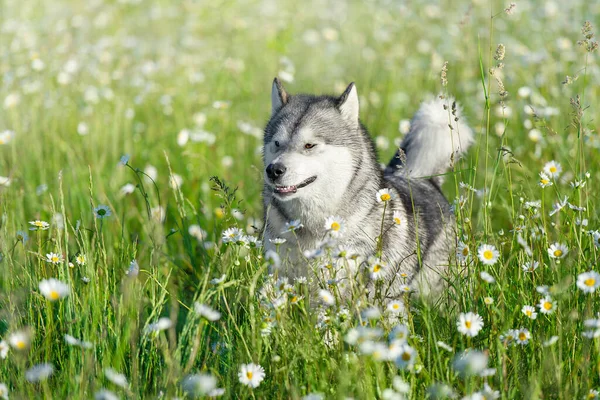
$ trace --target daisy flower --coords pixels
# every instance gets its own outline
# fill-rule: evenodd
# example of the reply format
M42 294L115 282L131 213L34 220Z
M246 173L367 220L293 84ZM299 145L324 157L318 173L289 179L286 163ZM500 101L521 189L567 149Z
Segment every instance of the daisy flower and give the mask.
M417 354L416 350L412 347L405 343L401 344L397 350L398 355L395 360L396 365L400 368L409 368L414 365L416 358Z
M195 302L194 307L195 312L209 321L213 322L219 320L221 316L221 314L219 311L215 310L209 306L202 304L198 302Z
M29 228L31 229L29 230L45 230L49 229L50 225L48 222L43 221L39 220L34 220L36 221L29 221L29 224L33 226Z
M596 248L600 248L600 231L594 231L590 234L592 234L593 241Z
M553 182L551 181L549 176L543 172L540 172L539 177L540 175L539 183L538 181L539 186L543 188L553 185Z
M467 259L470 254L470 250L468 246L464 242L460 241L457 246L456 253L457 260L460 262L463 262L467 260Z
M387 308L388 311L395 314L400 313L403 309L403 303L399 301L395 300L393 300L388 303Z
M112 214L110 209L108 206L104 205L100 205L97 207L93 209L95 217L99 219L103 219L108 217Z
M499 253L494 245L483 244L479 247L478 252L478 256L481 262L486 265L494 265L497 261L499 257Z
M182 388L185 393L191 398L198 398L203 396L214 397L213 394L216 390L220 390L217 387L217 378L209 374L195 374L186 376L181 383Z
M222 239L223 243L235 243L237 242L244 236L242 231L239 228L233 227L225 230L222 234Z
M80 347L84 349L91 349L94 345L90 342L80 340L70 335L66 334L65 333L64 338L66 343L72 346L75 346Z
M0 398L7 400L9 399L8 395L9 393L8 386L4 383L0 383Z
M25 330L21 330L13 333L8 337L8 342L12 348L19 351L25 350L30 347L31 339L31 333Z
M591 293L595 292L600 285L600 275L595 271L590 271L579 274L577 280L577 284L578 288L582 290L585 293Z
M53 252L46 254L46 261L51 263L55 265L61 263L63 260L62 255L57 253L51 253Z
M543 342L543 346L546 347L547 347L554 345L557 341L558 343L559 337L557 336L553 336L546 340L547 341Z
M150 324L144 329L145 333L156 332L158 332L169 329L173 326L173 322L169 318L165 317L161 317L155 322Z
M345 226L344 221L341 217L335 216L331 216L326 219L324 226L327 232L329 232L331 236L336 237L340 236L343 234Z
M43 364L38 364L27 370L25 374L26 379L30 382L39 382L45 380L53 374L54 370L54 365L47 363L41 363Z
M537 318L537 312L535 311L535 307L528 305L524 305L521 310L521 312L529 318L533 320Z
M402 213L399 211L394 211L392 216L394 224L399 225L401 224L402 220Z
M81 266L85 265L86 261L86 259L84 255L83 254L79 254L76 258L76 263Z
M390 190L391 189L385 188L380 190L379 190L376 195L377 202L380 203L384 203L388 202L393 199L393 195Z
M25 245L29 239L29 238L28 234L24 231L19 230L19 231L16 232L16 239L19 241L23 242L23 245Z
M382 279L385 269L386 266L384 262L380 260L374 260L374 261L370 263L368 268L371 279L375 280Z
M481 271L480 274L480 278L486 282L491 284L495 282L495 278L492 275L485 271Z
M551 297L547 296L542 299L541 299L539 305L538 303L538 307L543 314L551 314L555 311L556 305L556 303Z
M0 358L2 359L6 359L7 356L10 349L9 345L8 344L5 340L1 340L3 341L0 341Z
M560 175L562 171L562 167L561 164L553 160L545 164L543 168L543 172L549 176L549 177L556 178Z
M528 343L531 338L531 333L526 329L525 328L521 328L518 332L516 336L515 341L519 344L524 345L528 344Z
M251 363L249 364L242 364L239 371L238 376L240 383L241 383L252 388L257 388L263 380L265 376L264 370L262 366L255 364Z
M532 272L536 270L539 266L539 262L535 261L531 262L527 262L521 267L524 272Z
M484 323L482 317L472 312L466 313L461 313L457 322L457 327L460 333L464 335L472 337L476 336L483 327Z
M43 295L49 300L53 302L63 298L69 295L70 289L68 285L56 279L52 278L50 279L42 280L39 284L39 289L42 295Z
M328 291L324 289L320 289L318 294L321 301L323 303L328 306L331 306L335 304L335 299L333 295Z
M486 305L490 305L494 303L494 299L491 297L485 297L484 300L484 302Z
M129 384L125 375L120 373L115 370L111 368L106 368L104 371L105 377L112 383L125 389L129 389Z
M291 220L293 221L286 222L284 231L282 231L282 233L291 232L299 229L303 227L303 224L299 221L301 220Z
M273 244L278 245L284 244L287 240L284 238L276 238L272 239L269 239L269 242Z
M548 254L551 258L558 259L563 258L567 255L569 250L568 249L565 244L557 243L553 243L548 250Z

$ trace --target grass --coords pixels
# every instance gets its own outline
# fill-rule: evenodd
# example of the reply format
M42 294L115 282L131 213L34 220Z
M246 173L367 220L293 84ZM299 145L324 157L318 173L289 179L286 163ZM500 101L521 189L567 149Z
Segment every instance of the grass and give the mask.
M214 385L207 376L213 376L227 398L300 398L313 392L328 398L391 398L395 376L410 386L400 397L421 398L445 388L459 398L493 387L487 398L593 398L600 383L598 339L586 339L584 321L598 317L598 293L585 294L576 284L579 274L598 269L598 245L589 231L599 230L598 79L597 53L578 45L584 20L598 26L599 5L588 2L518 2L511 16L502 11L509 5L493 1L392 3L378 0L362 4L265 2L77 2L0 2L0 132L6 131L0 150L0 198L0 337L5 340L21 331L32 341L22 350L12 347L0 362L0 378L14 398L112 398L103 388L122 398L191 397ZM294 92L341 92L351 80L356 82L361 101L361 118L378 143L380 160L386 163L393 154L400 121L409 118L428 94L451 94L461 102L478 137L475 146L447 180L444 191L456 204L459 238L471 253L466 261L454 260L446 305L413 303L407 317L408 345L417 352L410 368L378 359L386 338L366 337L379 329L386 335L399 323L386 318L364 319L365 302L310 309L307 285L295 284L279 309L272 306L276 283L260 250L220 240L223 231L233 226L258 236L262 218L261 130L269 115L270 83L275 74L295 79L285 87ZM467 349L482 351L494 375L462 375L454 360ZM472 339L457 331L458 314L471 311L483 317L484 328ZM52 277L68 284L69 296L51 303L40 293L39 282ZM556 310L529 320L520 310L524 305L536 306L544 296L536 288L546 285ZM237 377L242 364L261 364L266 376L256 389L243 385ZM538 173L553 159L563 167L549 187L540 188ZM53 375L36 383L27 379L26 370L39 363L52 363ZM494 245L501 255L493 266L484 266L475 253L482 244ZM527 344L514 344L503 337L509 329L526 328L532 336ZM221 312L219 320L211 321L194 311L196 301ZM551 259L547 251L554 242L569 248L565 258ZM48 230L27 231L34 219L50 222ZM162 317L172 322L156 333L147 329ZM96 219L93 208L106 204L112 215ZM507 46L504 61L493 59L499 43ZM554 204L566 197L570 204L550 216ZM66 333L93 346L68 345ZM522 264L537 261L540 266L532 273L522 271ZM447 60L447 86L440 85L440 71ZM56 265L45 260L51 251L63 257ZM107 367L125 375L126 384L111 375ZM494 284L479 277L482 270L494 276ZM120 191L125 184L134 184L132 194ZM126 166L119 162L124 153L131 156ZM199 382L184 378L202 373ZM358 334L358 345L348 338Z

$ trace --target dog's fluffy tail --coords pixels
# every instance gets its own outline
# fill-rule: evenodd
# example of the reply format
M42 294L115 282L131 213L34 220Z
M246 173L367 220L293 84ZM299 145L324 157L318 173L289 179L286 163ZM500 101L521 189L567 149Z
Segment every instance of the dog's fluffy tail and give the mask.
M451 98L441 99L437 96L434 100L423 103L411 121L410 130L401 143L400 148L385 170L385 175L398 174L416 178L431 178L440 185L443 181L443 175L461 155L465 153L473 141L473 133L465 121L459 105Z

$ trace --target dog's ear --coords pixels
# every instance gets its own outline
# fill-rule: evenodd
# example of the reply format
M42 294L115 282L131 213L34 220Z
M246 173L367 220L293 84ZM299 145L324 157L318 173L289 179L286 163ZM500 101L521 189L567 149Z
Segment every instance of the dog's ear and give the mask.
M273 82L271 95L272 109L272 116L287 103L288 99L288 95L280 81L276 76Z
M359 101L356 87L354 83L350 83L342 95L338 99L337 107L345 118L352 122L358 122L359 114Z

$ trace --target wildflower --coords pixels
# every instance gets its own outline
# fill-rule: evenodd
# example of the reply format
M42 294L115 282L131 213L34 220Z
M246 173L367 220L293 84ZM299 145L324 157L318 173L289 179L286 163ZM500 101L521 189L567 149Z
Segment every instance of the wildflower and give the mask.
M500 398L500 392L492 389L487 382L484 382L484 387L482 391L478 392L479 396L475 398L479 399L490 400L494 400Z
M447 351L452 353L454 351L452 347L444 342L442 341L437 341L436 343L437 347L439 347Z
M399 301L395 300L393 300L388 303L387 308L388 311L395 314L400 313L403 309L403 303Z
M50 224L44 221L38 220L34 220L36 221L30 221L29 224L33 226L29 228L31 229L29 230L47 230L50 226Z
M123 388L126 389L130 386L125 375L118 372L111 368L105 368L104 371L105 376L108 380L114 384Z
M252 388L257 388L263 380L265 376L264 370L262 366L251 363L249 364L242 364L239 371L238 376L240 383L241 383Z
M563 244L557 243L553 243L548 250L548 253L551 258L558 259L564 258L568 253L568 248Z
M244 234L239 228L233 227L225 230L222 234L222 239L223 243L237 243L243 238Z
M402 213L399 211L394 211L392 216L393 220L396 225L401 225L402 219Z
M145 331L146 333L153 332L158 332L169 329L173 326L173 322L168 318L164 317L160 317L157 322L152 323L147 326L146 325Z
M487 355L480 351L474 350L469 350L461 353L456 356L454 360L453 365L454 369L462 376L466 376L479 375L487 369L488 361L488 355Z
M86 349L91 349L94 345L90 342L80 340L70 335L66 334L65 333L64 338L66 343L72 346L75 346L80 347Z
M126 154L124 154L120 159L120 164L124 166L127 165L130 159L130 155Z
M480 274L481 279L490 284L495 282L495 278L492 275L485 271L481 271Z
M51 263L55 265L61 263L63 260L63 258L61 254L51 252L51 253L46 254L46 261Z
M582 290L585 293L591 293L595 292L598 287L600 287L600 275L595 271L590 271L579 274L577 280L577 284L578 288Z
M276 238L272 239L269 239L269 242L273 244L278 245L284 244L287 240L283 238Z
M105 205L101 205L95 208L94 209L94 214L96 218L101 219L111 216L111 211L109 207Z
M468 246L464 242L460 241L457 246L456 254L458 262L463 262L467 259L470 254L470 250Z
M521 310L521 312L529 318L533 320L537 318L537 314L535 310L535 307L527 305L524 305Z
M553 209L549 214L549 216L552 216L562 210L568 204L568 199L565 195L565 198L562 200L560 200L553 205Z
M19 231L16 232L16 238L19 242L20 241L25 245L29 239L29 238L28 234L24 231L19 230Z
M86 261L86 259L85 255L81 254L79 254L76 258L76 263L81 266L85 265Z
M196 302L194 305L194 309L196 313L205 318L209 321L213 322L219 320L221 316L221 313L216 310L213 309L209 306Z
M551 297L547 296L542 299L541 299L539 305L538 303L538 307L543 314L551 314L555 311L556 305L556 303Z
M281 259L278 253L272 250L268 250L265 254L265 260L268 261L270 266L276 269L278 269L281 265Z
M290 232L303 228L303 224L299 221L301 220L291 220L293 221L286 222L285 225L285 230L281 232L283 233Z
M216 285L220 284L224 282L226 278L226 274L222 274L221 277L212 279L210 282L211 284Z
M600 231L593 231L592 234L593 241L596 248L600 248Z
M552 178L558 178L562 171L562 167L559 162L558 164L556 161L551 161L547 163L546 163L543 168L543 172L547 175Z
M589 400L598 399L600 398L600 391L593 389L589 389L589 391L585 397L585 398Z
M377 202L381 203L385 203L388 202L393 199L393 195L389 188L385 188L380 190L376 193Z
M404 324L400 324L400 325L395 326L392 330L389 335L389 340L402 343L406 342L409 336L410 332L408 327Z
M120 192L122 196L130 194L134 192L136 188L136 186L130 183L128 183L121 187Z
M484 244L479 247L478 252L478 256L481 262L486 265L494 265L497 261L499 257L499 253L495 246L486 244Z
M375 320L380 318L381 316L381 311L376 307L372 307L365 309L362 313L362 317L367 320Z
M457 327L460 333L464 335L472 337L476 336L483 327L484 323L482 317L472 312L466 313L461 313L457 322Z
M539 186L543 188L553 185L553 182L551 181L549 176L543 172L540 172L539 174L540 178L539 183L538 181Z
M374 261L369 264L368 270L369 268L369 274L371 279L375 280L382 279L386 268L385 269L386 265L382 260L372 260Z
M9 345L8 344L5 340L1 340L3 341L0 341L0 358L2 359L6 359L6 358L10 349Z
M8 386L4 383L0 383L0 398L4 399L2 400L7 400L9 399L8 394L9 393Z
M38 364L27 370L25 374L26 379L30 382L39 382L45 380L53 374L54 370L54 365L47 363L41 363L43 364Z
M485 297L484 300L484 302L486 305L490 305L494 303L494 299L491 297Z
M407 344L405 343L399 346L398 355L395 360L396 365L400 368L409 368L413 366L416 360L417 353L415 349Z
M516 342L519 344L524 345L528 344L528 343L531 338L531 334L527 329L523 328L521 328L518 332L516 338Z
M31 339L31 332L27 330L21 330L13 333L9 335L8 340L8 344L16 350L20 351L25 350L30 347Z
M10 142L14 136L14 132L10 130L5 130L0 132L0 145L6 144L10 143Z
M514 341L518 334L518 331L514 329L509 329L509 330L504 333L505 334L500 335L499 339L506 344L510 344Z
M107 389L102 389L94 393L94 400L118 400L120 399L118 395L117 395L113 392Z
M326 219L324 227L329 232L331 236L336 237L340 236L343 234L345 226L344 220L340 217L335 216L331 216Z
M320 299L325 305L330 306L334 305L335 303L335 299L333 295L328 291L324 289L320 289L318 294Z
M558 341L559 337L557 336L553 336L546 340L547 341L543 342L543 346L546 347L552 346L553 345Z
M535 261L531 262L527 262L521 267L524 272L532 272L536 270L539 266L539 262Z
M216 393L215 390L217 390L217 379L213 376L209 374L195 374L193 375L189 375L184 378L181 383L182 388L185 393L192 398L196 398L204 396L214 397L211 393Z
M41 294L45 296L49 300L53 302L69 295L70 289L68 285L56 279L52 278L51 279L43 280L39 283L39 287Z

